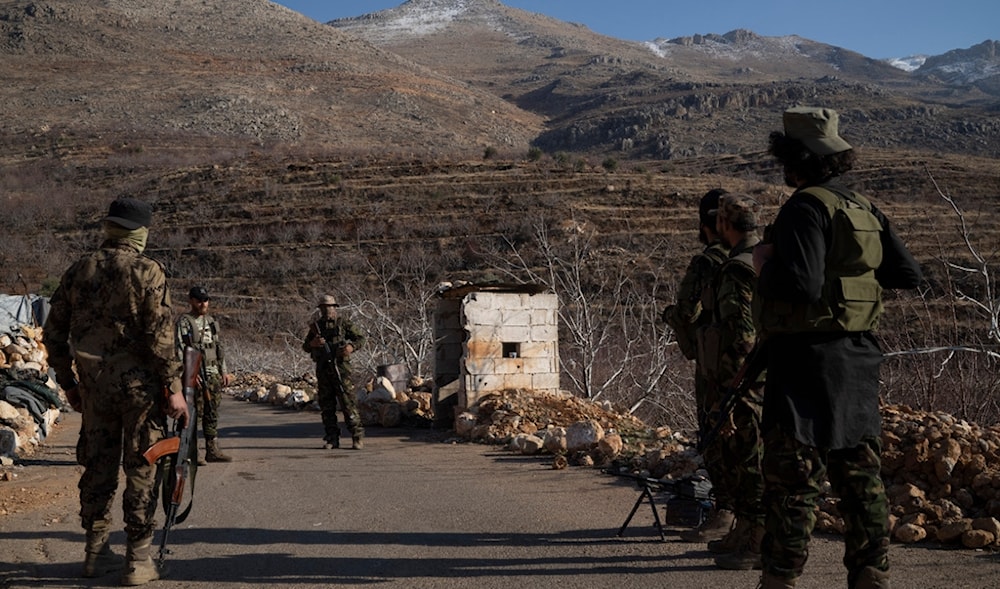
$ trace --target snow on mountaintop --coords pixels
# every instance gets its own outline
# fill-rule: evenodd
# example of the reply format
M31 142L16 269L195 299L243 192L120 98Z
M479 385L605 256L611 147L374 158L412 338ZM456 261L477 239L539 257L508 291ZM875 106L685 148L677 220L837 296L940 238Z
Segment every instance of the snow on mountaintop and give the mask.
M390 42L400 37L412 38L432 34L463 18L474 18L489 25L496 30L502 30L497 10L503 6L496 0L409 0L399 6L356 17L338 19L327 23L342 29L350 29L356 26L365 28L365 38L371 42L380 43ZM378 22L378 28L369 26L373 22Z
M743 29L738 29L722 35L714 34L687 36L668 39L658 39L646 43L646 46L658 56L665 57L674 52L689 48L693 48L713 57L736 60L747 57L759 57L774 58L779 55L794 56L804 55L801 46L806 40L801 37L793 35L777 37L765 37Z
M899 58L889 58L882 60L886 63L903 71L912 72L918 69L926 61L927 57L926 55L915 55Z

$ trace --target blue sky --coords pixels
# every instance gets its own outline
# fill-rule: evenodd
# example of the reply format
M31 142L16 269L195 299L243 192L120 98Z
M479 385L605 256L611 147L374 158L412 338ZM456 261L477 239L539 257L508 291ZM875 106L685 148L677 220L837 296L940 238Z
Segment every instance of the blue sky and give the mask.
M852 50L873 58L903 57L917 54L936 55L955 49L965 49L989 39L1000 40L1000 0L840 0L836 2L815 2L795 0L503 0L506 5L585 25L596 32L618 38L641 41L705 33L724 33L741 27L766 36L796 35ZM281 4L321 22L368 13L402 4L402 0L276 0Z

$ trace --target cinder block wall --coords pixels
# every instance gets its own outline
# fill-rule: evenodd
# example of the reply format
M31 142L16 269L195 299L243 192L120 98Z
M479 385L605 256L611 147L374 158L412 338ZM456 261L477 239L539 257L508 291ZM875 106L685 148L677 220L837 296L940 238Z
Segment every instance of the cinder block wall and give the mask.
M485 394L511 388L519 388L556 393L559 388L558 321L558 296L551 294L472 292L463 298L461 320L467 336L462 361L462 385L459 392L459 403L470 408Z

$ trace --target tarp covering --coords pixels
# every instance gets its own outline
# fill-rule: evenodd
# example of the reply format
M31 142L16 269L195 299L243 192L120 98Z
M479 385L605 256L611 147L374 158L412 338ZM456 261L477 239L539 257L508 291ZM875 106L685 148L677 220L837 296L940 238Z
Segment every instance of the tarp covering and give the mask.
M28 295L16 295L0 294L0 333L17 333L19 325L43 325L49 310L49 298L34 294Z

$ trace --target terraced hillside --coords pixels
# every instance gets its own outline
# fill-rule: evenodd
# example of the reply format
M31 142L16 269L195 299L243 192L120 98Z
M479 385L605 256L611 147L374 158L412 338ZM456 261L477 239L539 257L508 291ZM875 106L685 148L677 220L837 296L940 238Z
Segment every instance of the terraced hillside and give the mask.
M98 222L112 196L125 192L153 201L156 212L148 253L164 264L180 308L184 293L194 283L204 284L214 295L214 308L239 346L245 370L265 365L301 375L307 367L296 346L317 294L334 291L376 336L369 364L405 361L419 371L428 366L427 320L438 282L540 280L559 292L567 308L590 307L609 324L627 301L635 324L655 325L657 312L671 300L684 267L697 248L695 225L698 198L709 188L720 186L757 196L771 216L789 192L766 157L761 153L616 165L548 158L535 161L336 160L289 153L198 153L194 160L219 162L211 165L167 160L161 153L123 152L111 157L82 148L39 159L6 175L0 187L13 205L3 224L8 235L0 260L6 288L17 293L16 272L24 276L33 290L48 288L72 259L96 243ZM993 160L884 152L868 154L850 180L885 210L923 264L928 280L924 292L891 300L883 331L888 350L986 342L988 323L972 300L956 300L959 288L974 300L990 296L983 277L973 272L948 272L945 262L977 267L962 233L962 219L972 247L993 265L1000 242L1000 214L994 206L1000 187ZM668 349L661 358L644 357L649 364L668 362L677 370L670 388L684 390L685 363ZM902 363L891 378L923 376ZM610 350L598 373L608 373L618 360ZM632 404L643 391L622 390L620 402ZM939 189L956 198L962 217L938 194ZM578 283L568 285L560 272L576 267ZM572 345L564 345L564 361L573 359ZM663 332L642 335L655 340Z

